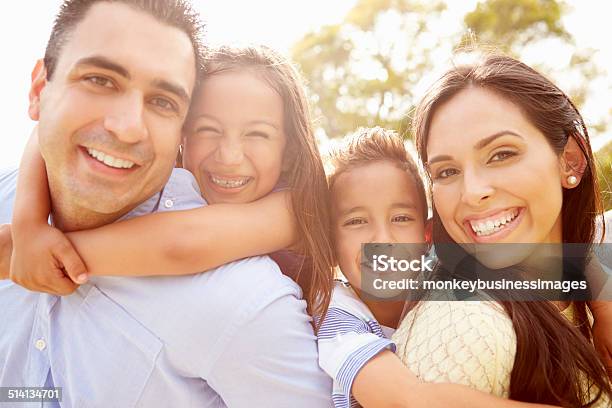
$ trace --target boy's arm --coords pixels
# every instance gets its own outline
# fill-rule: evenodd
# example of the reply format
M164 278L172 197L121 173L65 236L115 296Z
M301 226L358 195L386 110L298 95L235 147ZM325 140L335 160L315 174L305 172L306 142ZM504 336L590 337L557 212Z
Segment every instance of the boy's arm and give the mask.
M269 253L288 247L296 241L297 228L291 208L290 193L285 191L271 194L259 200L246 204L217 204L189 210L157 213L122 221L91 230L80 231L66 234L85 262L91 275L122 275L137 276L193 274L213 268L238 259Z
M524 408L551 407L548 405L544 405L521 402L501 398L462 385L446 383L423 383L406 367L402 363L397 356L388 350L384 350L364 365L355 378L353 385L352 392L356 400L365 408L371 407L444 408L448 407L485 408L493 407L508 408Z

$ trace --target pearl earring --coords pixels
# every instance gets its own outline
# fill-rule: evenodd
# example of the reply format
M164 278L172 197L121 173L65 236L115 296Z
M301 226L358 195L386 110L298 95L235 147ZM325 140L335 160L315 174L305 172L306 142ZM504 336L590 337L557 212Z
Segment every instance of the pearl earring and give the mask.
M570 175L572 176L568 176L567 179L568 184L573 186L577 184L578 180L576 176Z

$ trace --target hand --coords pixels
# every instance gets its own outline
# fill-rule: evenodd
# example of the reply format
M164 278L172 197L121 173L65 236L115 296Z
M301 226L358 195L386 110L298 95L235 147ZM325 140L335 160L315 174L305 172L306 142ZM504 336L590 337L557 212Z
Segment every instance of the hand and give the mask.
M594 324L592 330L594 344L599 356L607 370L609 376L612 381L612 336L609 335L612 331L612 302L600 301L594 301L589 303L589 306L593 313L595 318Z
M10 268L10 279L29 290L51 293L57 295L69 295L81 284L87 281L87 268L68 239L60 230L46 224L27 227L13 228L13 249Z
M9 278L10 265L12 249L12 241L10 224L2 224L0 227L0 280Z

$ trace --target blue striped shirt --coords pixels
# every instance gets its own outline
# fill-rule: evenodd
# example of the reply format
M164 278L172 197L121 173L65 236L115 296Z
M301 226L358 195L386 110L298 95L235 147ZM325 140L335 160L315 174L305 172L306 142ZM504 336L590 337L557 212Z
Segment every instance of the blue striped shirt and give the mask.
M329 309L318 332L319 364L333 379L332 400L336 408L358 407L359 405L352 395L352 385L357 374L366 363L383 350L388 349L395 352L395 344L387 338L392 334L392 329L381 326L376 320L371 312L350 287L347 283L336 281Z

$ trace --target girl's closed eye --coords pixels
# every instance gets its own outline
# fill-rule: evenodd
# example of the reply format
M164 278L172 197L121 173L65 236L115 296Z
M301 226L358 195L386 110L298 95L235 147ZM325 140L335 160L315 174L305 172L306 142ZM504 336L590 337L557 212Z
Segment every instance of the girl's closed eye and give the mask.
M214 127L210 126L200 126L195 128L194 133L201 136L206 136L211 137L220 136L222 132L218 129Z
M267 133L260 131L252 131L247 133L247 136L254 137L262 138L265 139L269 139L270 137Z

